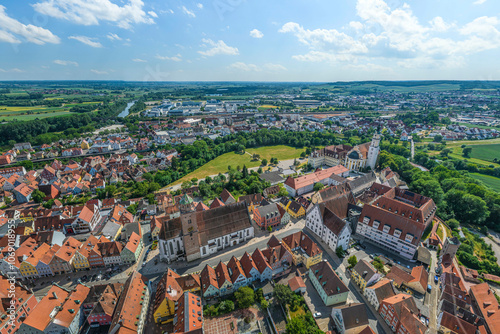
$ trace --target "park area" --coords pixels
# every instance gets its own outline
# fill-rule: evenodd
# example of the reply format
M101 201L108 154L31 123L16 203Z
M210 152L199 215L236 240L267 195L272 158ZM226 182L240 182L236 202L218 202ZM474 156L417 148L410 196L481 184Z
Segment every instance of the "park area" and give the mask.
M267 159L268 163L272 157L276 158L279 160L285 160L299 158L301 153L305 150L283 145L278 145L276 146L271 146L247 149L245 154L241 154L233 152L226 153L218 157L173 183L169 185L169 187L177 184L181 184L186 181L190 181L194 178L199 179L203 179L209 176L227 172L229 164L235 170L239 165L242 169L244 165L248 168L255 167L260 167L262 159ZM261 160L253 160L253 154L258 154Z

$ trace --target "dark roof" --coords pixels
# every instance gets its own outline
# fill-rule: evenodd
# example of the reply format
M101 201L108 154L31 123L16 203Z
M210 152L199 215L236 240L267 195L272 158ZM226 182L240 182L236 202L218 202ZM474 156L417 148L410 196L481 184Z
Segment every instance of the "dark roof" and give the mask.
M176 237L180 237L182 234L182 223L180 217L169 220L165 217L160 217L156 219L159 219L162 223L159 234L159 238L163 240L168 240Z
M366 305L362 303L351 303L344 305L334 308L336 309L340 309L342 313L343 321L346 330L362 326L368 325L368 318L366 310Z
M360 193L371 186L376 180L376 176L374 172L372 171L368 173L351 181L347 182L355 195L356 193L356 195Z
M302 209L302 206L297 202L292 200L288 208L288 209L297 214L301 207Z
M194 231L199 231L199 240L201 245L206 245L209 240L225 235L229 234L248 228L252 227L251 220L248 211L246 202L240 202L231 204L208 210L190 213L192 219ZM186 222L183 223L182 228L184 235L189 234L190 225Z
M341 293L348 292L349 290L342 280L339 278L329 263L325 261L322 261L310 267L310 270L319 282L322 288L328 296L336 295Z
M362 276L365 281L369 281L377 272L377 271L371 264L364 260L361 260L354 266L353 271L357 272L360 276Z
M259 175L260 178L265 181L272 183L277 183L284 182L284 178L282 176L281 178L280 172L271 172L267 173L263 173Z

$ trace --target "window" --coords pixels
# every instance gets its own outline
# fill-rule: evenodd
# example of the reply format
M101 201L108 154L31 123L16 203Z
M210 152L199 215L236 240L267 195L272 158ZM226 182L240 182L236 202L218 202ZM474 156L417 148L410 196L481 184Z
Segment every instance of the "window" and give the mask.
M373 223L373 228L378 228L380 225L380 221L374 220Z

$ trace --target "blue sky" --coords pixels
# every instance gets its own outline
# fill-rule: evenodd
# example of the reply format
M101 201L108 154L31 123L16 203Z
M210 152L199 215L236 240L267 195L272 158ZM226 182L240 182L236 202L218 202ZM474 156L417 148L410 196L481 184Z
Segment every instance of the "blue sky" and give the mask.
M0 80L115 80L160 81L319 81L461 79L470 80L500 80L500 2L493 0L334 0L213 0L209 1L151 0L5 0L0 5Z

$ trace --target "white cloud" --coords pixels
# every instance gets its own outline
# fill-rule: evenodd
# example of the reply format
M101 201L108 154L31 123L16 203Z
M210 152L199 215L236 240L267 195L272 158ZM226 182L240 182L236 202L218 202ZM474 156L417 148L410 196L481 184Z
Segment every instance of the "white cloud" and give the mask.
M197 52L204 56L227 55L239 55L239 51L238 48L226 45L224 41L220 40L216 42L210 39L203 39L202 42L212 47L205 51L199 51Z
M174 14L174 11L172 9L168 9L166 10L162 10L161 9L160 14Z
M199 3L196 4L198 5L196 5L198 9L203 9L204 8L203 4Z
M110 74L106 71L97 70L95 69L94 69L89 70L93 73L100 75L105 75Z
M381 71L385 69L376 64L378 59L386 59L401 67L410 68L456 68L466 65L466 56L486 50L500 49L500 19L496 17L480 17L462 26L446 21L441 17L434 17L427 24L421 23L408 4L403 3L398 7L392 8L383 0L357 0L356 11L361 21L352 21L340 30L332 29L307 29L295 22L288 22L282 26L278 32L292 34L297 38L298 42L308 47L307 51L302 54L292 56L294 60L309 62L319 62L344 63L354 69L362 70L369 69Z
M188 15L190 17L195 18L196 16L194 12L190 10L189 10L184 6L182 6L182 10L184 14Z
M265 35L262 32L257 29L254 29L250 31L250 36L254 38L261 38Z
M170 57L168 56L164 56L156 55L156 58L162 60L168 60L178 62L182 61L182 56L181 54L177 54L177 55Z
M486 2L488 0L477 0L472 3L475 5L480 5Z
M109 0L42 0L37 3L33 4L34 9L40 13L52 17L70 21L77 24L86 25L98 25L101 21L114 23L119 27L126 29L131 29L133 24L144 23L153 25L154 21L151 14L148 15L143 9L145 3L141 0L129 0L122 6L116 4Z
M282 65L278 64L268 63L267 62L264 66L265 69L271 71L287 71L287 68Z
M293 22L289 22L282 26L279 32L284 33L291 33L295 35L301 43L307 46L314 51L324 52L336 54L362 54L368 52L368 49L365 44L344 33L334 29L317 29L313 30L305 29L297 23Z
M453 25L451 24L446 23L443 19L443 18L438 16L431 20L430 23L433 31L438 32L444 32L450 29Z
M122 38L118 36L119 35L113 33L109 33L106 37L111 40L113 41L116 40L120 40L121 42Z
M158 14L157 16L156 12L152 11L148 11L148 13L151 17L156 18L158 18Z
M263 66L259 66L254 64L249 64L242 62L236 62L228 66L229 69L237 70L247 72L260 72L264 70L269 71L285 71L288 69L287 68L279 64L269 63L264 64Z
M6 14L4 6L0 5L0 42L5 42L13 44L18 44L22 42L18 37L23 37L26 41L40 45L47 43L58 44L60 43L60 38L55 35L50 31L46 29L30 24L26 25L10 17Z
M79 66L79 64L78 63L73 61L62 60L56 59L58 60L54 60L53 63L64 66L72 65L75 66Z
M256 72L261 71L261 68L254 64L248 64L241 62L236 62L228 66L229 69L231 69L248 72L252 71Z
M18 68L14 68L7 70L0 68L0 72L5 73L21 73L25 72L25 71Z
M135 58L131 60L134 62L139 63L146 63L149 61L139 58Z
M71 39L76 40L82 43L95 48L101 48L102 46L102 44L96 41L95 40L94 42L95 38L91 38L86 36L69 36L68 39Z

